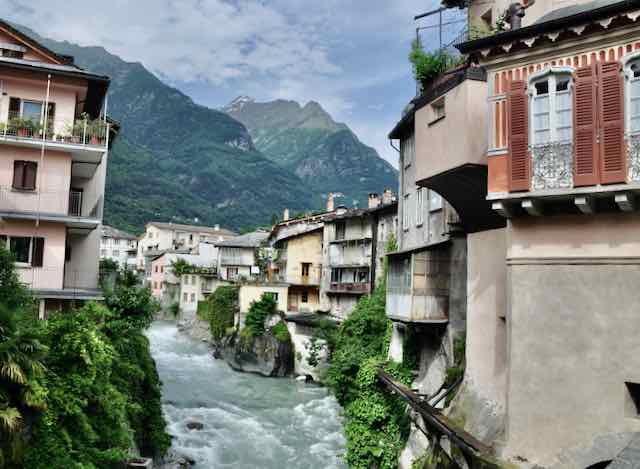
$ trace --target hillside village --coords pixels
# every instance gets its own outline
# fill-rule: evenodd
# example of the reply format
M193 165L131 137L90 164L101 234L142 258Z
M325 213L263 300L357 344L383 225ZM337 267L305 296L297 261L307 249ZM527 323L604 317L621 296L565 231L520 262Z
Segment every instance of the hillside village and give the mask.
M0 245L12 254L18 277L37 301L37 316L44 321L84 303L108 301L108 289L127 271L158 303L157 317L176 321L179 330L211 345L213 354L237 370L327 384L345 410L346 462L353 467L460 468L620 469L640 466L640 359L638 205L640 173L640 1L583 1L531 0L521 3L444 0L436 15L448 9L465 9L464 34L431 51L416 40L411 56L419 89L387 136L398 152L398 186L372 188L365 207L343 206L339 193L327 192L325 208L292 216L287 207L271 226L241 233L222 224L205 226L146 219L143 233L137 235L103 224L108 155L122 128L105 113L109 78L77 67L72 57L57 53L0 20L0 149L5 159L0 175ZM258 105L247 97L228 112L242 115L242 105ZM216 321L222 309L231 316ZM202 430L198 420L188 430ZM269 138L280 142L280 130Z

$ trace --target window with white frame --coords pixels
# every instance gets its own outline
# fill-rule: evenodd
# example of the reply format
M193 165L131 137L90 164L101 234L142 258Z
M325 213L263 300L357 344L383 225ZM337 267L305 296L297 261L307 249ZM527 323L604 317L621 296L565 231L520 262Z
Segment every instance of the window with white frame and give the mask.
M402 210L403 218L403 230L408 230L410 225L410 194L406 194L404 197Z
M418 188L416 192L416 226L421 226L424 221L424 196L425 188Z
M629 61L625 65L626 87L625 97L626 103L626 128L627 132L633 134L640 133L640 56Z
M529 92L531 99L530 113L531 141L533 145L543 145L552 142L571 142L573 121L572 114L572 77L568 71L555 71L551 70L538 77L534 75L530 81Z

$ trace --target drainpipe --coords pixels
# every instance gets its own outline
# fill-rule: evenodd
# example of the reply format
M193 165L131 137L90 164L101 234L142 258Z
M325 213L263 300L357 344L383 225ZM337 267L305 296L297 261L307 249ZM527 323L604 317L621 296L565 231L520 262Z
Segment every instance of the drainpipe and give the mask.
M44 158L46 142L47 125L48 117L48 107L50 95L51 74L48 74L46 92L44 106L44 122L42 134L40 164L37 174L37 191L38 189L37 203L36 229L39 227L40 219L41 189L44 167Z

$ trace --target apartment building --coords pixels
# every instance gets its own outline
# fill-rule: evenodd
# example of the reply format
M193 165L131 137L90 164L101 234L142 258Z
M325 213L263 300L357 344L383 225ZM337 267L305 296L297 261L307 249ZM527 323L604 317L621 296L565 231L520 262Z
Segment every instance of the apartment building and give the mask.
M640 222L637 210L638 178L638 105L640 68L640 30L637 25L639 2L604 1L562 3L543 1L527 9L524 17L507 31L463 42L458 48L486 70L489 111L487 122L488 199L496 211L508 219L504 244L506 261L505 292L507 333L506 370L505 456L525 458L544 466L603 467L618 455L640 428L640 381L637 340L640 324L636 317L640 276L637 234ZM472 12L499 12L501 3L472 2Z
M198 247L201 242L207 242L211 244L229 239L237 235L235 233L216 225L212 227L159 222L151 222L146 224L144 234L138 239L137 268L144 273L145 283L150 282L151 270L151 262L161 254L168 251L184 254L191 253L198 254Z
M137 250L138 239L136 236L126 232L103 224L101 228L100 253L100 260L107 259L117 263L120 268L135 270L136 266Z
M223 280L232 281L255 279L259 278L265 269L269 255L263 250L267 249L265 243L270 233L266 231L256 231L231 238L224 241L215 242L214 244L219 250L217 270L219 278ZM262 257L264 260L264 265L260 266Z
M57 54L5 22L0 20L0 156L2 160L0 175L0 241L14 254L20 277L40 300L40 316L70 300L100 299L102 295L98 285L98 263L108 149L118 128L101 114L109 83L109 77L94 74L75 65L72 57Z

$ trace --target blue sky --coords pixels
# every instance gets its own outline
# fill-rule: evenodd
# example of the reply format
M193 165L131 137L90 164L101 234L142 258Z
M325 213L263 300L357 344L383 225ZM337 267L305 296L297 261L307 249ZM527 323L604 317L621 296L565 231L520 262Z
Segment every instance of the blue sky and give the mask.
M437 0L322 0L318 1L300 0L245 1L239 0L70 0L60 1L42 0L0 0L8 20L23 24L52 39L67 40L83 45L99 45L129 61L139 61L166 82L180 89L199 103L217 108L243 93L262 101L278 98L298 100L303 104L311 99L317 101L337 120L347 123L364 143L372 146L392 164L397 165L397 154L389 147L386 135L398 119L403 108L416 92L407 57L415 31L414 15L437 7Z

